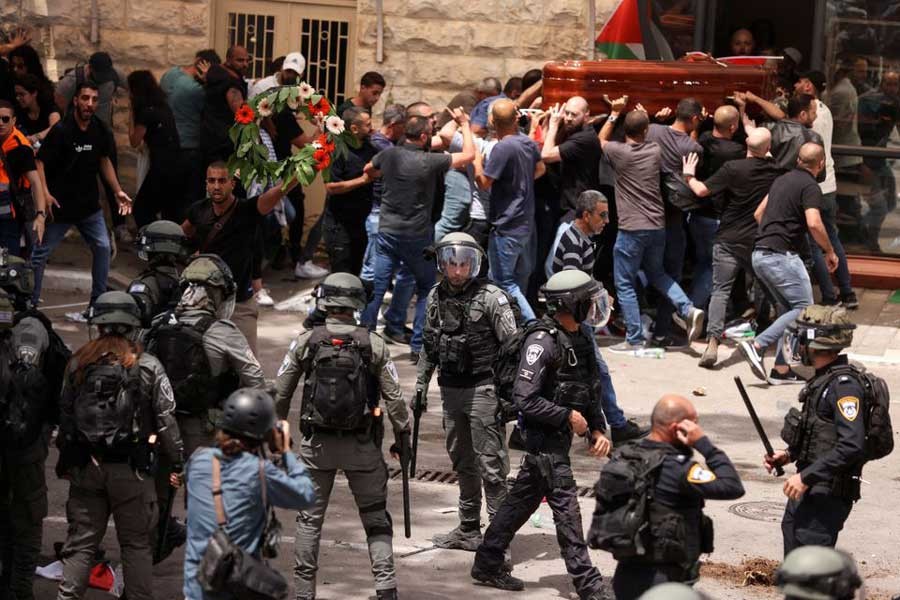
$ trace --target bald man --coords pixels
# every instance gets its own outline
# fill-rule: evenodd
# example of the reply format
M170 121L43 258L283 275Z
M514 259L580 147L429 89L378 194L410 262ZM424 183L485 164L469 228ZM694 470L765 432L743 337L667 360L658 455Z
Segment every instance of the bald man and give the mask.
M783 173L772 158L767 156L771 142L771 134L766 128L756 128L748 135L746 157L724 163L709 179L702 181L694 176L693 156L685 160L684 176L694 194L705 202L710 201L721 217L712 248L712 290L709 308L708 345L699 363L701 367L711 368L716 364L718 345L724 333L727 306L731 291L741 271L752 273L752 252L758 225L753 214L768 193L773 181Z
M652 431L646 439L616 449L609 463L603 468L597 487L597 504L588 540L592 547L603 547L602 541L621 532L622 522L632 490L623 488L622 477L625 472L644 473L655 480L647 513L650 534L647 554L641 558L616 556L618 562L613 581L613 589L617 600L634 600L656 584L672 581L693 585L699 579L699 559L701 554L711 552L713 544L712 522L702 511L706 500L734 500L744 495L744 488L732 463L724 452L715 447L698 424L698 413L690 401L682 396L669 394L662 397L654 407L651 417ZM693 460L694 449L702 455L706 464Z
M743 28L735 30L730 39L729 46L732 56L752 55L755 48L755 42L753 34L749 29Z
M490 190L490 213L488 217L491 227L488 246L489 278L515 298L525 320L535 319L535 314L525 296L528 280L536 264L536 237L534 180L544 174L545 166L541 159L541 152L534 141L519 132L517 122L517 107L513 101L503 98L492 103L490 116L498 142L491 152L489 160L485 163L481 154L477 152L474 164L476 183L481 190Z
M808 233L822 249L828 270L832 272L837 268L838 260L821 218L822 193L815 179L825 168L825 152L821 144L807 143L801 146L796 168L774 180L768 195L757 208L755 214L759 227L752 256L753 270L778 305L780 316L751 342L741 341L740 348L756 377L771 384L804 383L803 379L791 370L782 355L781 337L787 325L794 321L804 307L813 303L813 293L804 260L809 254ZM764 353L771 345L776 345L775 367L767 374L763 362Z

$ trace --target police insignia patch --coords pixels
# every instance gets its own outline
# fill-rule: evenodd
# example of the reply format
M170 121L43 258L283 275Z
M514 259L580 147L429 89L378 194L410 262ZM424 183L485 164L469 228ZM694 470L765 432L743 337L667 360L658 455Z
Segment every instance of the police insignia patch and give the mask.
M842 416L848 421L853 422L857 417L859 413L859 398L852 396L847 396L840 398L837 402L837 406Z
M533 371L526 369L521 369L519 375L519 377L529 382L533 380L534 375L534 371Z
M716 477L714 473L704 468L699 464L694 464L690 469L687 476L688 482L698 484L709 483L716 480Z
M133 294L136 293L142 293L146 292L146 285L140 282L132 283L127 292Z
M532 344L527 347L526 352L526 361L528 365L534 365L543 353L544 349L541 345L537 344Z
M385 367L394 382L399 382L399 377L395 365L391 359L385 365Z
M506 305L508 302L507 297L503 295L502 295L497 298L497 304L501 306Z

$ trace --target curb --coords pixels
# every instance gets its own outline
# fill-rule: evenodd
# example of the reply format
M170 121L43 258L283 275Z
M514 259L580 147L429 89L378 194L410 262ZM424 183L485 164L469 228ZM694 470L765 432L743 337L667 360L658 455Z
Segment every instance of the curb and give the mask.
M46 268L44 273L42 289L56 292L79 293L90 294L92 286L92 277L90 271L59 268ZM119 272L111 270L108 276L108 288L126 290L132 280Z

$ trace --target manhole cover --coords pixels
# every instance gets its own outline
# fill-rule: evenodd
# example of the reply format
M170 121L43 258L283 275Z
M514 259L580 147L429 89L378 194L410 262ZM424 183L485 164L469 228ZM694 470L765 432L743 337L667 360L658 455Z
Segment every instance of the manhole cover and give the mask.
M781 522L784 510L784 503L758 501L756 502L747 502L731 505L728 509L731 513L741 517L753 520L767 522Z

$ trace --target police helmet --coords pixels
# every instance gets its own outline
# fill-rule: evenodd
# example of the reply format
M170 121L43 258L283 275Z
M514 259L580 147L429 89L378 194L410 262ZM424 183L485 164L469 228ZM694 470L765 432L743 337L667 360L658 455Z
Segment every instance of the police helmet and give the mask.
M448 269L450 265L459 266L468 266L467 282L473 280L478 276L484 256L484 251L471 235L461 232L454 232L445 235L435 247L435 252L438 269L445 277L449 277Z
M200 254L193 258L182 272L180 282L183 288L187 288L184 293L191 293L191 287L201 286L206 290L208 295L213 302L216 314L220 319L228 319L234 311L236 284L230 268L217 254Z
M839 351L852 345L853 331L857 326L850 321L847 311L842 307L836 306L811 305L804 308L794 322L788 326L782 339L784 356L790 365L806 364L810 362L807 349Z
M546 301L548 312L551 316L562 310L569 312L578 323L584 322L593 327L601 327L608 321L611 310L608 294L602 285L587 274L579 270L564 270L553 275L540 290Z
M30 264L20 257L13 255L8 255L4 250L0 254L0 288L13 295L18 299L30 299L34 289L34 271Z
M667 582L655 586L640 596L638 600L702 600L706 597L689 586L682 583L674 582Z
M347 308L360 311L366 307L367 301L367 295L361 280L356 276L349 273L340 272L329 275L315 288L316 305L318 309L326 312L330 309L342 309Z
M15 323L15 309L13 304L13 300L8 293L0 287L0 330L7 330L13 328Z
M271 396L263 390L254 388L241 388L232 393L223 404L221 414L217 424L218 428L230 434L255 440L263 440L276 424L276 416L274 402Z
M786 597L808 600L848 600L854 598L855 592L862 584L855 562L848 554L829 547L817 546L803 546L792 551L788 554L775 574L775 582Z
M139 257L143 260L149 260L156 255L168 255L178 258L186 256L188 252L187 245L187 239L180 225L171 221L163 220L157 220L145 226L140 230L136 243Z
M91 326L110 326L115 325L136 328L141 327L140 310L132 296L126 292L116 291L111 291L102 294L95 300L89 311L88 321Z

